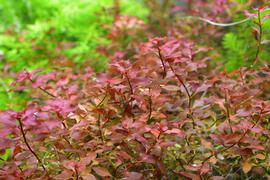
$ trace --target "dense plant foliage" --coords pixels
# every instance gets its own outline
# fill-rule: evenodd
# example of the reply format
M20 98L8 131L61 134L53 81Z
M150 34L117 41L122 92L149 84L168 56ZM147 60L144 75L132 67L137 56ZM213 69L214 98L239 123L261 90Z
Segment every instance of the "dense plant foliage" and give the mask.
M140 54L136 55L134 62L125 61L116 58L110 62L108 73L95 73L89 68L83 72L74 74L70 69L42 75L35 71L23 71L12 85L19 85L16 90L31 87L32 100L28 102L28 107L18 112L9 110L1 113L1 149L11 148L11 157L3 166L1 171L2 177L53 177L61 179L67 176L76 178L110 177L119 178L124 177L135 178L146 177L171 178L181 176L192 178L211 175L222 176L239 169L243 172L238 173L246 176L250 175L254 177L269 173L268 159L269 145L269 119L270 111L269 96L269 68L262 68L258 71L242 68L232 73L219 72L215 69L208 71L207 58L197 58L199 54L209 50L194 47L194 43L184 39L156 38L142 45Z
M41 9L34 9L28 14L20 14L10 9L6 9L5 13L16 14L17 19L6 19L6 25L2 24L3 33L0 38L5 40L2 46L2 69L0 83L4 95L0 102L7 110L0 111L0 179L180 179L268 179L270 172L269 146L270 124L270 76L268 43L269 33L269 10L263 1L247 0L188 1L156 0L145 1L146 8L139 10L128 5L131 1L77 1L61 0L44 2L32 0L18 3L3 1L3 6L14 4L14 9L30 8L36 6ZM129 16L124 13L133 12L138 16ZM108 59L108 63L100 61L99 57ZM15 30L8 28L11 23L16 26ZM91 21L94 27L84 26ZM142 7L137 0L134 6ZM94 16L101 11L104 16ZM39 59L41 64L32 63ZM145 19L148 10L151 15ZM232 25L230 21L241 22ZM54 15L56 18L45 18ZM17 45L6 46L13 43ZM24 60L29 57L29 61Z

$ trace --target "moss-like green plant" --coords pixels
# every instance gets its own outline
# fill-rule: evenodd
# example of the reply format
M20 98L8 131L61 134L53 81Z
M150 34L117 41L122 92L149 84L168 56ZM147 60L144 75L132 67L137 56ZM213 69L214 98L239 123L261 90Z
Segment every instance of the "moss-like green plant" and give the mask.
M222 47L223 45L222 54L222 59L225 63L224 67L230 71L234 70L242 66L250 66L254 63L255 59L261 62L269 62L269 48L270 28L270 20L263 17L269 14L270 10L266 9L260 13L260 17L256 17L258 16L255 11L254 14L255 16L246 23L236 26L232 27L228 33L223 36L223 40ZM239 18L243 19L244 17L240 16L235 18L236 22ZM258 19L260 18L260 24ZM261 29L261 35L260 32L260 27Z

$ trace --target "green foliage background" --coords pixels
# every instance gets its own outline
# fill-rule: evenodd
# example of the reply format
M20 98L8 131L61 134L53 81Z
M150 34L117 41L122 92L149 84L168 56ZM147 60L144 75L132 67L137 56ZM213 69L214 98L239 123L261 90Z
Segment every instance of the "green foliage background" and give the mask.
M57 66L57 64L51 64L52 60L56 60L59 58L65 58L78 64L83 61L90 60L93 68L97 71L103 71L106 67L106 58L96 51L97 45L105 45L111 43L107 36L107 29L103 25L111 26L113 19L113 0L43 0L0 0L0 17L2 21L0 23L0 69L2 72L5 63L11 65L11 71L16 72L26 69L30 70L42 68L43 69L48 69L53 66ZM5 109L9 107L11 99L13 108L20 109L17 103L26 98L25 93L16 94L12 93L7 94L12 78L2 75L0 83L0 109ZM120 14L136 16L146 21L148 13L148 9L144 7L142 2L137 0L121 0L120 7ZM73 43L72 47L60 49L60 52L56 50L60 42Z
M255 18L245 23L230 27L223 37L222 46L220 50L221 54L221 60L224 61L224 68L230 71L234 70L242 66L248 66L252 65L256 53L257 47L257 43L253 34L252 33L253 27L255 27L255 22L258 21L256 17ZM267 43L263 43L259 56L262 62L270 62L269 54L270 50L269 46L269 42ZM265 21L264 20L262 28L263 30L262 41L265 42L270 39L270 21L269 19ZM234 22L242 20L245 18L243 14L235 17ZM267 10L262 13L262 16L270 13L270 10Z

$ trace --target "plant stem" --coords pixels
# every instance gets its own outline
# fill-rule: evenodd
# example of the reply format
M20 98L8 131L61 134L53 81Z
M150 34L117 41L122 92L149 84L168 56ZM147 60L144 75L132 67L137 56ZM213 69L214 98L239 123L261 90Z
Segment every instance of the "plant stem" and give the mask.
M96 108L98 108L105 100L108 94L106 90L106 92L104 96L100 102L99 102L97 106L96 104Z
M151 119L152 115L152 100L150 95L149 98L149 108L148 121Z
M229 123L231 133L233 133L232 125L231 124L230 109L230 104L228 98L228 89L225 89L225 101L226 115L228 121L228 125Z
M45 88L39 87L39 89L48 95L54 98L56 98L56 96L44 89Z
M192 97L187 87L179 75L177 74L176 73L172 65L169 63L169 66L172 72L173 72L177 79L184 88L188 97L188 103L189 113L192 114L192 106L191 108L192 104Z
M46 94L54 98L56 98L56 96L51 93L43 88L41 87L37 87ZM30 77L29 79L33 84L34 82Z
M130 94L133 95L134 91L133 93L133 88L130 81L129 77L127 73L125 73L125 76L128 82L130 89Z
M158 56L161 61L163 68L163 80L166 76L167 72L166 73L165 61L161 53L161 50L159 46L157 47L158 51Z
M262 29L261 14L260 10L258 10L258 15L257 13L258 19L258 23L257 23L259 27L259 31L258 38L257 43L258 41L257 48L257 49L255 57L253 61L253 66L256 65L259 59L259 54L261 49L262 37L263 32Z
M100 134L101 139L104 144L105 140L105 139L103 135L101 121L101 115L98 116L98 121L97 121Z
M168 63L171 70L174 74L180 83L184 88L188 97L188 101L189 113L192 114L191 105L192 101L192 97L188 90L187 86L185 84L179 75L177 75L172 65L170 64L172 63ZM163 69L163 78L165 78L166 74L167 74L166 69L164 62L164 61L163 57L161 53L161 50L158 45L157 49L158 47L158 54L160 59L162 63Z
M18 120L20 128L21 133L23 137L23 140L26 145L28 149L35 157L43 169L46 173L48 175L49 175L47 170L41 160L34 151L29 144L26 137L25 132L23 129L23 124L20 118L18 118Z
M79 174L77 168L75 166L75 176L76 180L79 180Z
M134 93L134 91L129 77L127 73L127 71L124 75L126 78L127 79L130 90L130 95L133 95ZM129 103L130 101L130 105L129 106L132 107L133 106L133 102L134 98L132 96L128 102ZM125 111L125 113L128 108L128 105L127 107L126 105Z

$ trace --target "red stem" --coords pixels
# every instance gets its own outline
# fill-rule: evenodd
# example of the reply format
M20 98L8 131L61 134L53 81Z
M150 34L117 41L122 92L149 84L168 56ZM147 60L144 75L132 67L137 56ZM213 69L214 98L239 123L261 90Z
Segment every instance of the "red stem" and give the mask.
M150 95L149 98L149 108L148 121L151 119L152 115L152 100Z
M225 102L226 114L228 122L230 127L231 133L233 133L232 125L231 124L230 109L230 104L228 98L228 89L225 89Z
M42 87L38 87L39 89L48 95L54 98L56 98L56 96L51 93L43 88ZM30 77L29 79L33 84L34 82Z
M133 88L130 81L129 77L127 73L125 73L125 76L128 82L130 89L130 93L131 95L135 92L133 92Z
M18 119L19 124L21 133L23 137L23 140L26 145L28 149L35 157L43 169L46 173L48 175L49 175L47 170L43 164L41 160L34 151L29 144L26 137L25 132L23 129L23 124L21 120L22 119Z
M171 70L174 74L177 79L184 88L188 97L188 101L189 113L192 114L192 110L191 105L192 107L191 101L192 103L192 98L191 94L190 94L188 89L187 87L179 75L177 75L174 69L171 64L170 62L169 65Z
M166 72L165 61L161 53L161 50L159 46L157 46L159 59L160 59L163 67L163 79L164 77L165 79L167 72Z

